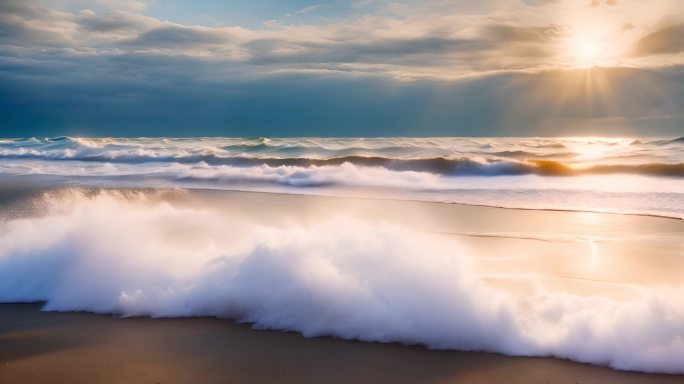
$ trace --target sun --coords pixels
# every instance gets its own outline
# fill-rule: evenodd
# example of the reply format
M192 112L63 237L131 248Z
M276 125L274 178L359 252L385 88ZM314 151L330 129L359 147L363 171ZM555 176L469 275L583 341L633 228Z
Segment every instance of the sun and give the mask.
M576 60L577 64L584 67L589 66L594 66L599 64L603 50L598 42L590 39L585 38L577 41L574 53Z
M605 60L606 49L605 45L599 39L593 38L590 36L583 36L579 37L575 37L569 41L568 54L573 66L581 68L586 68L598 66Z

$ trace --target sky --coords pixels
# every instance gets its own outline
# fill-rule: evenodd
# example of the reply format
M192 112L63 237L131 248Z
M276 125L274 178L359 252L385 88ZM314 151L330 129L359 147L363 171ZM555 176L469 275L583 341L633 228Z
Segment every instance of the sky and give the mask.
M80 135L85 136L627 136L684 136L684 5L681 0L403 0L293 1L277 0L148 0L0 0L0 137Z

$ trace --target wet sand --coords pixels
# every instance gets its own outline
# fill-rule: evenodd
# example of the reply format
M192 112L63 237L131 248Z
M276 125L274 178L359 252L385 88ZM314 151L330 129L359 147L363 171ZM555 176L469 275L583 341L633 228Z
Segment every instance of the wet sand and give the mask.
M632 373L552 358L509 357L495 354L431 350L394 344L365 343L324 338L305 338L295 333L259 330L227 320L204 318L169 319L123 318L85 313L62 313L40 312L41 304L0 304L0 383L251 383L290 382L294 383L375 382L420 383L684 383L684 376ZM683 239L684 221L662 218L573 212L526 211L434 203L217 191L195 191L191 193L172 192L163 199L174 205L204 206L272 225L295 222L304 224L340 214L383 222L392 222L461 239L466 252L477 250L476 265L484 280L508 290L528 282L530 273L547 289L589 295L598 293L629 299L629 288L635 286L676 286L684 281ZM5 192L6 203L0 211L5 217L39 214L32 205L20 202L27 191L16 188ZM598 253L592 254L588 242L594 243Z
M520 283L526 285L531 279L546 289L584 295L598 294L629 299L633 287L684 287L684 220L649 216L567 211L523 210L443 203L381 199L280 194L272 193L202 190L193 190L190 194L177 199L174 204L222 210L231 217L242 217L264 225L284 226L296 223L306 226L336 216L352 217L371 222L396 224L422 232L435 233L455 240L463 252L472 257L481 278L495 285L504 284L507 290Z
M430 350L393 344L364 343L323 338L305 338L297 334L253 329L248 325L207 318L171 319L124 318L82 313L63 313L39 312L40 304L1 304L0 309L0 383L271 383L275 382L312 383L388 382L397 383L661 383L684 383L684 376L657 375L623 372L601 367L550 358L509 357L493 354Z

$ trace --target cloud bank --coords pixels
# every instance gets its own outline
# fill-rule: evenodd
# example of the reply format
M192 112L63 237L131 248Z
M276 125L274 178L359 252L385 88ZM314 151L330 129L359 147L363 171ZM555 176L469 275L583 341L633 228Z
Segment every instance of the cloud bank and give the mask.
M681 24L666 20L674 3L664 0L648 7L611 2L608 7L594 7L559 1L507 1L463 2L457 5L442 1L377 3L367 12L368 5L348 7L356 12L299 21L295 12L278 20L265 20L261 26L183 24L154 17L154 8L138 2L102 3L95 11L76 1L70 9L40 2L8 0L0 3L0 99L5 105L0 126L8 135L59 132L114 135L132 133L163 135L162 125L173 133L191 130L209 135L317 135L331 136L396 134L510 134L539 134L552 129L539 126L551 118L563 134L577 126L591 126L608 133L649 126L658 134L670 134L681 122L681 110L669 108L653 100L680 97L680 89L658 83L642 92L623 93L627 85L618 85L613 103L644 104L636 110L624 108L614 113L595 113L589 103L607 98L605 90L582 108L592 111L571 116L532 116L525 121L534 105L525 105L518 116L508 111L520 99L517 88L537 88L553 74L575 69L568 45L586 33L598 39L609 36L612 51L599 63L608 67L633 69L638 82L643 76L653 79L677 77L681 72ZM314 15L334 6L310 6ZM590 27L578 21L601 18ZM572 99L563 109L580 109ZM616 69L613 78L622 76L626 69ZM542 104L538 109L548 111L551 106ZM604 24L606 31L591 29Z

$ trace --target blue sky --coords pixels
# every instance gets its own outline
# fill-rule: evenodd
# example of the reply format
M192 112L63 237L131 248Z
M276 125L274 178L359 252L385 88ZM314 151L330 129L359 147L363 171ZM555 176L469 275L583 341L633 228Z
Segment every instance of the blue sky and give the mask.
M237 1L121 0L4 1L0 5L0 136L69 135L98 136L432 136L627 135L650 136L682 135L684 128L684 21L679 0L632 1L624 0L575 0L391 1L369 0L320 2L312 1L241 0Z
M190 2L182 0L156 0L154 1L121 1L117 2L99 1L44 1L37 3L45 6L76 13L84 9L90 9L100 13L107 13L115 9L130 11L136 11L163 21L168 21L184 25L228 26L233 25L255 28L263 26L263 22L269 20L281 20L291 23L319 23L323 18L338 20L345 17L356 15L376 9L378 3L370 1L334 1L324 2L313 0L292 0L288 1L278 0L207 0Z

